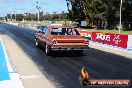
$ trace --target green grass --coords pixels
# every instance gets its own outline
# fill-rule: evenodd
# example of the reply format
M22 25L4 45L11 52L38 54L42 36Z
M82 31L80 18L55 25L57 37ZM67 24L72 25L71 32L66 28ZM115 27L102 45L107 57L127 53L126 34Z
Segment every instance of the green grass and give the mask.
M93 30L91 31L100 32L106 32L119 34L119 30ZM124 31L122 29L120 33L123 34L125 34L132 35L132 31Z

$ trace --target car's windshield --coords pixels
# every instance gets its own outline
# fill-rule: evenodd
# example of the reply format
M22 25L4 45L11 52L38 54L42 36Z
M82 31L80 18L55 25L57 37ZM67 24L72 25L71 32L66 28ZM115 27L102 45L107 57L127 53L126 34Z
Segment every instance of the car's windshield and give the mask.
M53 35L80 35L78 31L76 29L70 28L52 28L51 33Z

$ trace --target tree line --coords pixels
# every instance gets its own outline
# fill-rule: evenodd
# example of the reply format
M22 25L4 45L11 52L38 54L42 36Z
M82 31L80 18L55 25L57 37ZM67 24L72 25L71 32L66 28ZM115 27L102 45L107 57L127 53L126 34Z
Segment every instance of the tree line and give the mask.
M40 21L47 20L55 21L58 20L56 21L63 20L68 20L68 18L67 13L55 13L51 14L47 13L46 14L42 15L44 14L40 14ZM24 15L24 20L26 20L37 21L38 17L38 15L36 14L29 14L25 16Z
M38 14L25 13L25 15L23 14L7 14L7 16L5 16L5 19L8 20L12 20L21 21L25 20L30 21L37 21L38 19ZM41 21L46 20L57 21L64 20L65 21L69 19L67 13L63 13L65 12L61 13L57 13L55 12L51 14L48 13L44 14L42 13L44 12L40 12L40 19L39 20Z
M91 26L95 26L102 29L116 29L119 24L120 12L120 6L121 0L66 0L69 13L68 15L70 19L76 21L80 22L84 20L86 20L88 24L88 26L93 27ZM123 29L126 30L132 30L132 0L123 0L122 7L122 19Z

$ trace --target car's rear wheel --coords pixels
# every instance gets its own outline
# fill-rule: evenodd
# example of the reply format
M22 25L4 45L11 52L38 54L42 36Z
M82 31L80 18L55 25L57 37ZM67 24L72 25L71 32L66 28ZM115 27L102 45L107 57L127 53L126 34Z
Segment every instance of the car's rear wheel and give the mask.
M35 44L38 49L40 47L39 43L37 39L35 39Z
M51 54L51 50L49 46L46 44L45 45L45 51L46 55L50 55Z

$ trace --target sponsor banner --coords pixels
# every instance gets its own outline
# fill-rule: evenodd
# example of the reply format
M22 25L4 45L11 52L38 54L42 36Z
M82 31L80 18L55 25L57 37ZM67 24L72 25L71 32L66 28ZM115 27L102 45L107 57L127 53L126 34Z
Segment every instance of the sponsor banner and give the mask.
M100 32L96 33L96 42L99 42L105 44L110 44L110 35L112 34L108 33L103 33Z
M96 42L96 32L92 32L92 41L95 42Z
M89 39L90 41L92 37L92 32L89 32L85 30L79 30L79 32L81 35L82 36Z
M111 33L105 33L104 42L104 44L110 44L110 41Z
M111 45L123 48L127 48L128 36L129 35L117 34L111 34L111 36L110 45Z
M127 49L131 49L132 51L132 35L128 35L128 38Z
M106 44L110 44L110 41L111 33L107 33L99 32L93 32L92 35L92 41L101 43Z
M123 48L127 48L128 36L129 35L125 35L121 34L122 35L118 34L107 33L101 32L93 32L92 35L92 41L101 43L106 44L107 44L119 47Z

